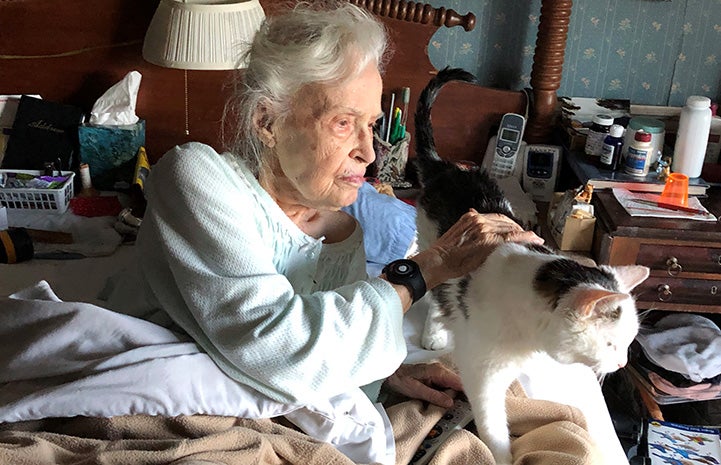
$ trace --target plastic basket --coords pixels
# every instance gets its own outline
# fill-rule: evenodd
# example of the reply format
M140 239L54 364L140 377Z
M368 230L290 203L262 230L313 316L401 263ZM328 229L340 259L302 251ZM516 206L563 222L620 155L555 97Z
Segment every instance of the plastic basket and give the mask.
M0 188L0 206L6 207L10 210L40 210L52 213L64 213L68 208L70 201L74 194L74 188L73 181L75 173L71 171L62 171L61 174L69 177L60 188L51 189L16 188L4 187ZM42 175L43 171L23 170L0 170L0 173L18 173L36 175Z

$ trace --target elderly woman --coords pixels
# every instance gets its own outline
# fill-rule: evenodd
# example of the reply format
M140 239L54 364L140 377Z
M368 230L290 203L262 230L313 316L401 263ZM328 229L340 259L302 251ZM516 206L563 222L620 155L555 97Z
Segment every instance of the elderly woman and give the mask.
M266 20L246 55L247 68L226 113L236 124L232 151L220 154L208 146L193 142L170 150L153 168L147 188L148 205L136 245L139 252L139 270L132 294L137 298L132 314L181 328L204 349L227 375L277 402L314 405L387 377L387 385L403 394L449 407L452 401L442 388L461 389L459 377L437 364L400 367L407 352L401 326L404 312L430 288L476 269L498 241L542 241L507 218L468 212L452 229L429 248L413 256L412 261L390 265L380 277L369 278L366 273L362 230L355 218L340 210L356 201L368 165L374 161L373 128L381 113L382 71L387 45L384 27L367 12L348 3L335 8L319 9L306 4ZM116 301L113 306L127 312L129 303ZM375 401L377 386L367 392ZM291 419L305 430L303 420Z

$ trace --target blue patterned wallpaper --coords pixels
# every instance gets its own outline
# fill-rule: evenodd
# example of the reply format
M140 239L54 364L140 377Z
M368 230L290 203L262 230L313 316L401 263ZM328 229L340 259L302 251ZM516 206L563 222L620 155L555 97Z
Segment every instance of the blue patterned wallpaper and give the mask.
M716 101L721 100L721 0L575 0L569 29L560 95L583 97L626 98L637 104L682 106L689 95L705 95ZM475 30L466 33L461 27L439 29L429 45L429 55L434 66L441 68L447 65L464 68L478 75L484 85L518 89L529 85L533 52L540 13L540 0L428 0L433 6L451 8L462 14L472 11L477 17Z

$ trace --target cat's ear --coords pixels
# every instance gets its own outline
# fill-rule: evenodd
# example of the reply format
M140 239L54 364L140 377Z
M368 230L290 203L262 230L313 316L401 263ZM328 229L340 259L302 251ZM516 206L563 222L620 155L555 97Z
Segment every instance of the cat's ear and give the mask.
M627 266L617 266L613 267L619 281L622 292L629 292L645 280L649 276L650 270L648 267L637 265L629 265Z
M596 315L595 310L602 304L602 308L608 308L615 309L618 305L613 301L618 301L619 303L623 300L628 298L628 295L603 289L591 288L581 288L576 290L574 297L571 303L572 308L575 309L579 316L584 318Z

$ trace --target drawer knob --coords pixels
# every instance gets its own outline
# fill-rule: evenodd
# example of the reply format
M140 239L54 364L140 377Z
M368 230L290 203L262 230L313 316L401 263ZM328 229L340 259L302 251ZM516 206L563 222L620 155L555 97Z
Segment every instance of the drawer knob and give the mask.
M683 271L683 267L679 264L677 258L673 257L671 257L667 259L666 264L668 268L667 269L667 273L671 276L676 276L679 274Z
M672 296L672 292L669 285L665 284L661 284L663 285L659 285L657 289L658 293L658 300L664 302L670 300Z

